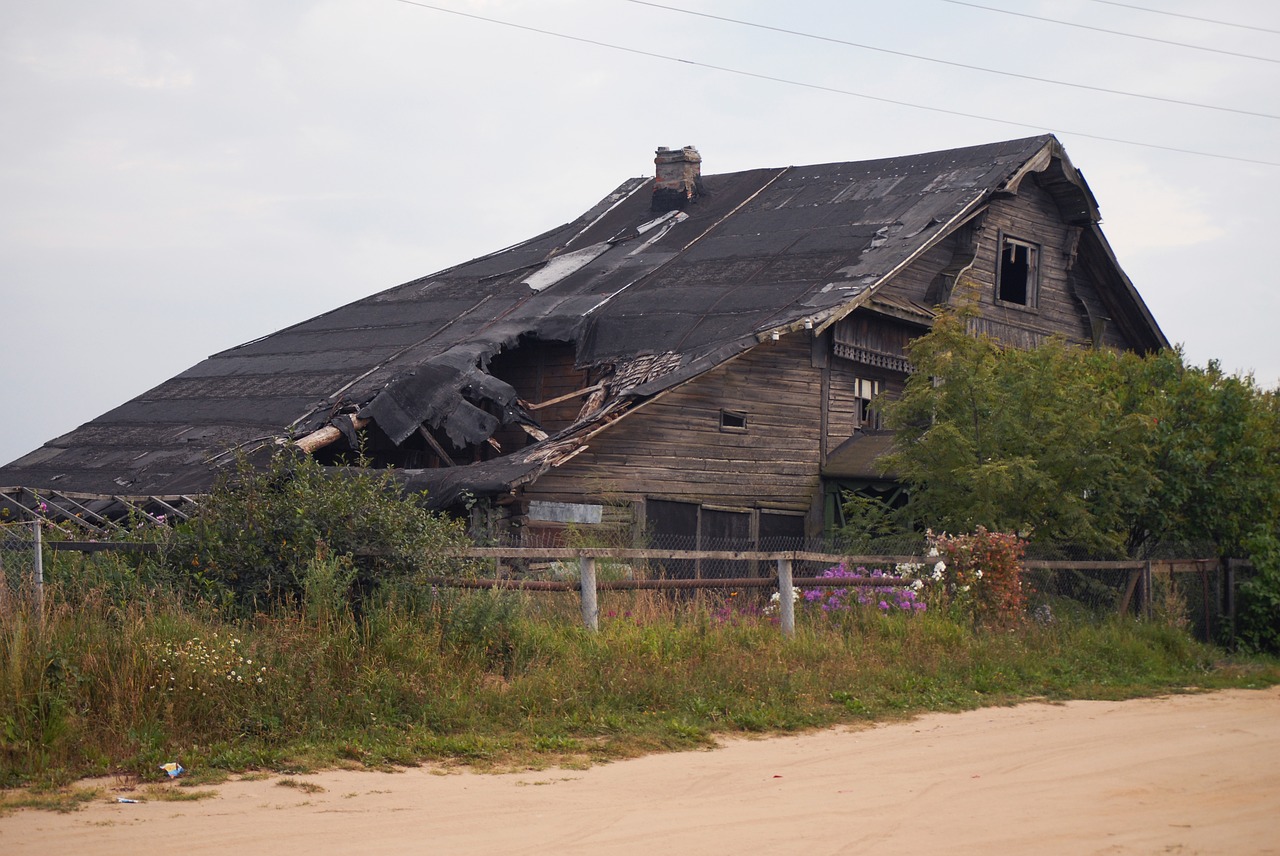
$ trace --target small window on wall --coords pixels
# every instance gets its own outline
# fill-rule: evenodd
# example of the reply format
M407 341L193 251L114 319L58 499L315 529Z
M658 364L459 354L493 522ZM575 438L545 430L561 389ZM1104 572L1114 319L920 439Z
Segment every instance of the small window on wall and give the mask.
M1002 302L1025 306L1034 306L1037 280L1038 256L1038 246L1018 239L1005 236L1002 240L997 282L997 297Z
M720 410L720 429L722 432L743 433L747 432L747 415L744 411L728 410Z
M879 412L872 407L873 400L879 395L880 389L879 381L859 378L854 380L855 419L857 428L874 430L881 428Z

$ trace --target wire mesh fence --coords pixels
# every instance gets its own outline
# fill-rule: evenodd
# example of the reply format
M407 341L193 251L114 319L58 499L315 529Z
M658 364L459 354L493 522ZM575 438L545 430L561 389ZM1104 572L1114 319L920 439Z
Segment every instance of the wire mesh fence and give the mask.
M765 538L650 535L635 538L625 531L578 531L569 528L476 538L479 549L471 551L475 574L468 580L432 580L431 585L518 588L535 591L582 593L583 556L590 556L597 590L649 589L668 590L673 596L736 591L742 602L766 601L781 594L782 561L802 598L833 587L848 588L859 602L863 592L875 593L872 604L926 575L935 563L924 535L861 540L834 538ZM1181 558L1148 560L1122 559L1071 546L1027 550L1023 581L1032 618L1044 622L1073 619L1101 620L1119 615L1154 618L1186 628L1201 639L1227 642L1233 633L1234 595L1246 569L1214 559ZM0 596L8 598L38 596L34 585L41 575L30 524L1 526L0 570L3 574ZM45 548L84 550L131 549L154 545L60 542Z
M43 560L39 523L12 523L0 525L0 615L7 614L9 610L23 603L40 604L43 593Z
M633 537L627 532L576 531L571 528L548 532L524 531L515 536L487 539L494 576L515 580L555 580L570 586L580 579L578 556L589 553L595 558L594 571L603 590L616 581L647 581L676 590L742 589L743 598L765 598L778 591L779 559L785 553L791 575L803 595L812 596L815 588L837 585L846 575L860 579L851 588L879 592L873 603L892 587L870 581L884 577L907 585L929 571L937 559L928 555L930 546L924 534L876 539L707 537L662 534ZM1103 620L1117 616L1152 617L1188 628L1203 640L1228 640L1234 612L1233 592L1238 582L1217 559L1202 559L1216 552L1201 545L1166 545L1165 557L1148 562L1076 545L1033 546L1026 551L1023 580L1031 618L1046 623L1061 620ZM839 573L836 581L821 579Z
M1113 568L1070 568L1038 566L1033 562L1024 570L1023 584L1031 614L1041 622L1067 618L1098 618L1122 614L1140 614L1143 610L1142 569L1129 567Z

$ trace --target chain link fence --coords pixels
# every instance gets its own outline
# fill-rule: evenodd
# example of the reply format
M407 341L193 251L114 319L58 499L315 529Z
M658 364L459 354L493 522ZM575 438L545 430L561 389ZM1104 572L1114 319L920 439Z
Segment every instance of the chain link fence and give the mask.
M688 556L597 557L599 580L735 581L774 578L778 571L775 562L760 555L785 551L796 555L791 568L796 579L816 578L839 563L857 575L913 576L921 569L898 567L904 564L933 564L924 534L858 539L834 537L709 537L705 535L646 534L636 538L628 528L571 527L552 531L525 530L513 535L492 536L477 542L487 547L512 549L512 556L490 558L495 578L574 581L580 573L577 558L541 558L526 552L547 549L636 550L657 553L680 551ZM1209 545L1165 545L1150 563L1075 545L1029 546L1024 561L1024 583L1031 617L1045 623L1057 620L1103 620L1119 615L1154 618L1186 628L1202 640L1229 640L1234 616L1234 592L1243 571L1228 572L1224 563L1196 561L1216 554Z
M1046 622L1061 619L1101 618L1121 614L1141 613L1143 572L1140 568L1087 568L1083 569L1037 566L1033 560L1024 571L1023 582L1031 614L1038 620Z
M645 587L689 591L739 588L742 599L768 600L779 575L779 554L787 554L791 576L805 589L830 569L843 563L846 573L863 578L882 576L911 580L926 572L937 559L930 556L924 535L857 541L837 538L759 537L754 538L660 535L632 536L628 530L568 529L523 532L475 539L486 555L476 558L480 576L511 584L541 586L549 590L576 590L581 571L579 551L586 550L595 557L595 574L601 584L646 581ZM1234 631L1235 591L1250 569L1240 563L1218 562L1209 548L1181 545L1167 559L1121 560L1079 547L1029 548L1024 563L1024 583L1031 617L1045 623L1061 620L1103 620L1119 615L1148 617L1185 628L1206 641L1229 642ZM29 524L0 525L0 599L39 598L41 571L36 544L37 530ZM137 548L139 544L60 544L59 549Z
M18 523L0 524L0 616L6 615L23 604L41 606L43 594L43 564L41 531L38 523Z

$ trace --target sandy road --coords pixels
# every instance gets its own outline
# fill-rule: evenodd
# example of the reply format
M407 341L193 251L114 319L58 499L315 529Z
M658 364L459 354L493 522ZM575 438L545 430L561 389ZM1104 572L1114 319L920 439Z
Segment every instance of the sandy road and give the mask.
M325 789L315 794L281 786L277 780L220 784L217 798L197 802L95 803L69 816L28 810L0 818L0 854L127 854L164 851L190 854L584 854L639 853L916 854L1023 853L1102 854L1280 854L1280 687L1265 691L1232 691L1123 702L1074 702L934 715L859 731L839 729L793 737L731 741L713 751L654 756L577 771L556 770L500 775L448 774L424 768L395 773L337 771L303 777Z

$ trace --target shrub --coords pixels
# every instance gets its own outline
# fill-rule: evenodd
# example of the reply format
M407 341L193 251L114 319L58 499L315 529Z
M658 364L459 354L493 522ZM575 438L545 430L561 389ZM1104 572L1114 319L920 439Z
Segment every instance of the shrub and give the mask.
M942 559L943 568L934 571L940 575L941 595L955 609L966 614L979 624L996 627L1008 627L1020 623L1025 616L1026 598L1022 583L1022 560L1026 544L1016 535L989 531L979 525L972 534L951 536L944 533L934 538L936 552Z
M317 595L307 587L328 586L327 597L343 593L330 590L341 582L349 599L385 584L458 572L466 563L449 557L468 543L462 525L426 510L412 497L404 498L392 472L357 469L331 471L287 448L276 451L264 466L256 467L242 457L234 472L220 480L192 520L175 528L166 551L167 560L195 583L228 592L243 606Z

